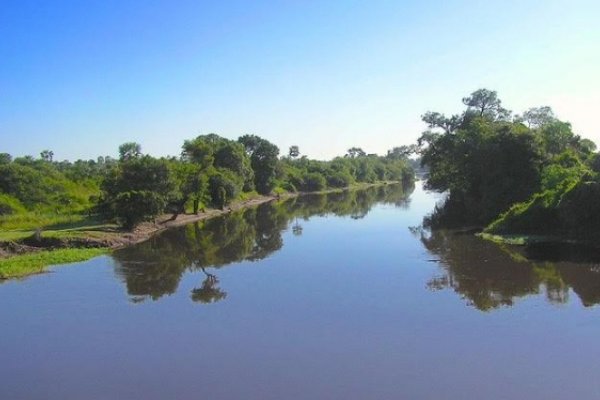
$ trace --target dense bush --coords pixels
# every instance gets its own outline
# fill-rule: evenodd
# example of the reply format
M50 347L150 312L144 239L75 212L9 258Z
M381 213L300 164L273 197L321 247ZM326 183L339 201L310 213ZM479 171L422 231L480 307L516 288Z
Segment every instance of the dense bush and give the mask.
M301 188L302 191L310 192L323 190L326 186L326 181L324 177L318 173L315 172L311 173L307 173L303 178L303 182Z
M542 193L535 194L529 201L515 204L487 227L486 232L498 234L504 234L517 232L521 234L552 233L557 233L561 228L558 218L556 207L560 199L561 192L557 190L548 190Z
M600 183L596 182L591 182L581 181L576 184L571 186L563 195L557 208L560 220L565 229L571 234L575 236L591 238L597 239L600 238Z
M333 188L341 188L349 186L353 180L351 175L347 172L342 172L332 171L334 172L329 172L326 176L327 185Z
M216 170L209 178L209 190L211 201L211 205L222 208L236 198L241 191L243 183L233 172L223 169L221 170Z
M268 141L255 135L245 135L234 141L211 133L183 142L181 157L156 158L143 154L141 146L133 141L119 146L119 158L100 157L96 160L53 161L53 151L43 151L38 160L28 156L14 159L9 154L0 153L0 224L6 224L10 218L12 226L19 223L24 212L34 217L27 226L42 226L49 221L62 221L67 216L96 214L104 218L116 221L129 228L167 212L177 215L191 209L195 214L207 205L222 208L246 192L248 197L254 195L254 190L261 194L303 191L307 192L348 186L356 182L371 182L388 179L412 181L413 173L408 160L402 153L382 157L367 154L359 148L351 148L345 156L329 161L310 160L301 155L297 146L292 146L288 157L279 157L279 148Z
M150 221L154 218L162 213L166 205L166 199L158 193L145 190L138 191L134 190L125 192L118 193L114 201L114 208L115 214L119 222L126 228L132 228L141 222L146 221Z

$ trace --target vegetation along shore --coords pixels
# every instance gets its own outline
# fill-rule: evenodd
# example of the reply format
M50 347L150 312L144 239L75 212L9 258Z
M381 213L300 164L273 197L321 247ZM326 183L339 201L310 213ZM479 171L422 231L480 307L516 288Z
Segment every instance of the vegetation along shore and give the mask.
M139 143L127 143L119 147L119 158L99 157L95 160L55 161L51 150L42 152L39 158L27 157L14 158L8 154L0 154L0 278L16 277L43 271L46 266L84 260L112 249L144 241L158 231L227 213L266 202L307 193L363 188L373 185L391 182L412 182L414 174L407 147L394 148L384 156L366 154L362 149L353 147L344 155L329 161L311 160L301 155L297 146L292 146L286 155L280 156L278 147L264 139L254 135L241 136L236 142L210 133L184 142L180 156L157 158L143 154Z
M142 153L141 145L131 142L119 146L119 158L99 157L95 160L54 161L52 151L43 151L38 158L0 154L0 279L39 271L49 264L81 260L106 250L143 241L157 231L299 193L344 189L394 181L405 184L415 180L415 168L425 175L426 189L447 193L445 199L424 221L425 228L472 228L486 239L512 244L547 242L581 242L596 245L600 236L600 157L593 142L575 134L570 124L557 118L549 107L535 107L516 115L504 108L495 91L480 89L461 99L466 108L461 114L447 116L438 112L427 112L422 117L428 128L414 145L395 147L382 156L367 153L360 148L352 147L342 156L326 161L307 159L295 145L283 156L276 145L256 135L245 135L234 141L214 134L202 135L184 142L180 156L156 158Z
M419 139L419 150L421 161L429 170L426 185L428 189L447 193L446 201L438 206L425 223L432 228L453 228L469 226L478 226L484 238L512 244L524 244L534 242L583 242L597 246L600 235L600 157L593 142L575 134L570 124L557 118L549 106L529 108L521 114L515 114L504 108L495 91L481 89L462 99L466 108L463 113L449 116L436 112L427 112L422 118L429 128Z

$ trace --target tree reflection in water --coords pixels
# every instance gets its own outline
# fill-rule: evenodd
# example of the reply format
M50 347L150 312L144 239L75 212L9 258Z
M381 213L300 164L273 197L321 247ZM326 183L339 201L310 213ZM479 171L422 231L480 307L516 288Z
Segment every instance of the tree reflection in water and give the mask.
M350 216L354 218L363 218L376 203L387 203L406 208L413 186L388 185L358 191L347 191L318 195L306 195L279 202L273 202L182 227L166 231L141 244L115 251L113 255L115 262L115 273L125 284L132 301L139 302L148 299L156 300L176 292L181 279L186 272L203 271L205 276L200 287L194 288L191 293L192 300L199 303L214 303L226 298L226 292L218 287L219 280L215 273L207 273L206 268L216 269L241 261L258 261L281 249L284 243L282 233L290 227L295 236L302 234L302 227L297 221L316 215Z
M194 302L198 302L206 304L218 302L226 297L227 293L222 290L217 286L219 282L218 278L214 274L206 273L205 268L201 268L202 272L206 275L206 278L204 279L200 288L194 288L191 293L191 297Z
M600 303L600 251L580 246L564 244L539 244L527 246L517 246L501 245L478 238L472 234L441 230L426 231L412 228L413 233L417 235L428 251L435 256L442 272L427 283L431 290L452 289L471 305L482 311L492 310L502 306L512 306L517 299L533 294L544 292L548 301L555 304L562 304L568 302L571 289L578 297L584 306L590 306Z

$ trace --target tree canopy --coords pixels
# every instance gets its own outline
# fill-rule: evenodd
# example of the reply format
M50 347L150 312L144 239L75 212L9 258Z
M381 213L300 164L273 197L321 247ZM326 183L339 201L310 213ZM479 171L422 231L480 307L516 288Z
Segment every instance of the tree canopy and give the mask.
M462 99L467 109L461 114L448 118L437 112L428 112L421 117L429 129L422 134L418 141L422 164L429 169L427 188L448 193L445 204L435 210L427 222L433 226L445 226L470 225L485 226L495 221L488 230L496 232L550 231L550 226L572 232L573 228L567 228L566 219L560 220L560 215L570 214L569 220L577 220L577 207L584 207L589 210L596 209L589 204L595 187L589 181L598 182L598 174L593 171L596 144L573 133L571 125L558 119L548 106L530 108L520 116L510 117L510 113L504 108L495 91L481 89ZM595 214L586 221L599 221L600 215Z
M151 221L161 214L171 213L175 219L178 214L189 212L196 213L207 207L225 208L231 201L259 194L280 193L284 191L317 191L329 188L345 187L357 182L371 182L382 180L412 181L413 172L406 153L390 152L386 157L368 156L360 148L355 157L339 157L331 161L316 161L300 155L298 146L292 146L287 156L279 157L279 147L258 135L245 135L234 141L215 134L206 134L184 141L179 157L166 157L156 158L143 153L141 145L135 142L123 143L118 149L119 157L100 156L96 160L56 161L52 150L44 150L38 159L29 156L16 158L6 153L0 154L0 225L19 220L19 215L27 214L32 221L57 220L57 216L64 215L66 219L75 214L93 214L106 220L114 220L129 229L144 221Z

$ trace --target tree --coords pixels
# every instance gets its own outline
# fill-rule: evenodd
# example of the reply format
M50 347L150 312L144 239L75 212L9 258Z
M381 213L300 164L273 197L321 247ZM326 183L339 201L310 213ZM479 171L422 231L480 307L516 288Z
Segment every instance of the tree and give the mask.
M217 277L213 274L207 273L204 268L200 268L206 277L203 281L201 287L192 289L191 295L192 301L201 303L205 304L214 303L226 298L227 293L218 287L219 281Z
M12 156L8 153L0 153L0 165L9 164L12 162Z
M460 125L463 119L458 115L454 115L448 118L443 114L436 112L426 112L421 118L423 122L427 124L430 129L438 128L442 129L446 133L453 133Z
M196 164L188 162L172 161L171 168L176 182L177 194L172 202L172 206L174 213L173 218L175 219L179 213L185 213L185 206L191 199L194 214L198 213L200 203L207 200L208 194L207 189L208 185L207 180L207 175L201 174L200 167Z
M199 136L192 140L186 140L183 145L182 158L186 161L196 163L203 169L205 169L213 165L214 159L214 146L207 141L205 136Z
M347 150L347 152L346 157L353 158L361 157L366 156L366 154L362 148L357 147L353 147Z
M387 152L386 158L393 160L403 160L407 159L410 155L414 154L418 151L418 147L413 144L411 145L406 145L395 147Z
M208 178L208 188L210 195L212 205L222 209L232 200L237 197L242 187L242 183L240 177L231 171L224 169L215 169Z
M587 139L580 139L579 144L580 150L584 153L590 154L595 152L597 148L596 144L591 140Z
M254 189L254 172L253 172L250 159L246 153L243 145L237 142L225 139L223 139L218 143L218 147L214 156L214 167L219 168L228 169L243 179L243 190L250 191Z
M197 176L195 180L190 176L189 182L194 184L188 185L189 189L198 188L207 188L210 195L210 202L222 206L235 198L240 189L250 191L254 189L254 173L251 164L251 160L242 144L219 136L215 134L197 136L194 140L186 140L183 145L182 156L183 163L191 163L197 166ZM226 183L227 196L223 198L219 189L214 186ZM194 200L194 209L197 213L198 201ZM200 185L199 182L207 182L207 185Z
M291 145L289 149L289 157L293 159L297 158L300 154L299 147L296 145Z
M142 155L141 150L141 145L135 142L128 142L119 146L119 152L120 160L123 161L129 160L134 158L138 158Z
M119 165L106 179L102 184L103 198L103 209L111 216L116 218L125 228L131 228L143 221L151 220L163 212L174 194L175 181L166 160L162 159L156 159L146 155L138 158L129 158L122 161Z
M429 167L429 176L426 184L430 189L449 192L445 206L438 209L431 221L435 225L487 224L501 212L506 211L513 203L525 200L540 188L540 173L543 162L539 136L520 123L504 121L499 116L504 113L495 92L481 89L462 101L469 107L464 115L470 113L474 118L466 117L460 127L452 132L437 133L430 131L425 132L419 140L422 165Z
M473 113L480 117L487 117L493 120L502 119L506 119L510 114L510 112L501 106L501 101L497 96L497 92L486 89L478 89L469 96L462 99L462 101L468 108L467 113Z
M540 135L543 147L546 153L550 156L558 155L562 153L574 144L578 142L580 138L575 136L572 131L571 125L569 123L556 120L543 125L540 129L539 135Z
M266 140L254 135L244 135L237 140L244 146L246 152L250 157L251 165L254 172L254 181L257 191L262 194L270 193L274 186L279 152L278 147Z
M547 106L543 106L541 107L535 107L531 108L524 112L522 118L527 124L529 128L540 128L557 120L551 108Z
M52 162L53 160L54 153L50 150L45 150L40 153L40 156L42 160L48 162Z
M123 192L118 193L114 200L114 205L115 215L125 228L131 229L141 222L152 220L163 212L167 203L166 197L158 193L146 190L139 191L134 190Z
M302 190L307 191L318 191L323 190L326 186L326 181L322 174L314 172L310 173L303 177L303 181Z

